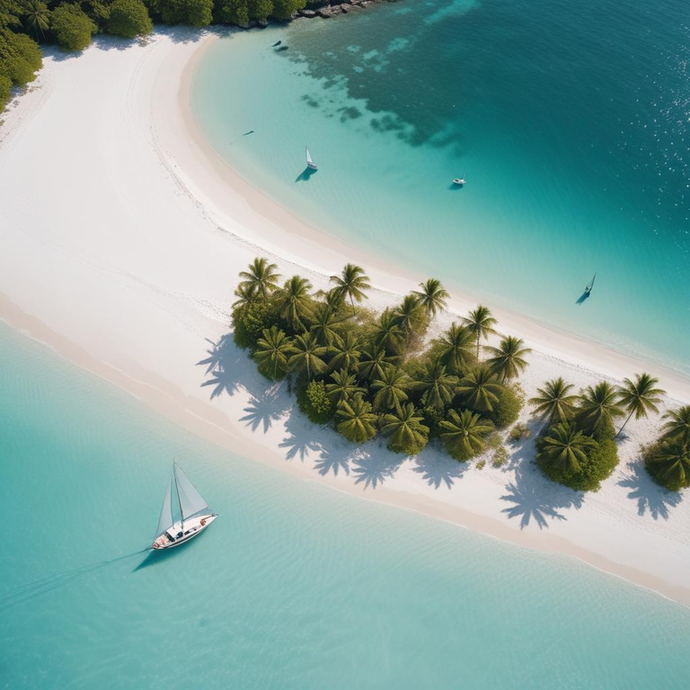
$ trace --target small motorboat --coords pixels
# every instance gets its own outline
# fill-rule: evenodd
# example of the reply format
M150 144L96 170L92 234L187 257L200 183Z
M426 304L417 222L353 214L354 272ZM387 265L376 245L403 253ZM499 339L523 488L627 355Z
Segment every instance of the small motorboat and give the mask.
M465 178L463 177L459 178L455 178L452 183L458 186L464 186L466 182Z
M158 550L172 548L187 542L205 530L218 517L209 508L206 502L175 462L168 484L152 548ZM179 513L179 519L175 519L173 512Z
M309 150L307 146L306 151L306 164L308 168L315 171L319 169L313 160Z

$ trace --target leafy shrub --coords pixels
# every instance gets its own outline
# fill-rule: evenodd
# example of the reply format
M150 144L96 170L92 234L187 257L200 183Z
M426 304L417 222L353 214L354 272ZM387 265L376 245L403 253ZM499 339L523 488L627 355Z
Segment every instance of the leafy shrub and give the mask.
M152 31L153 25L146 7L141 0L115 0L110 7L110 15L107 25L108 33L125 38L134 38L135 36L148 34Z
M239 347L246 348L255 348L258 339L262 337L263 330L279 324L279 318L276 307L270 302L264 301L240 307L234 310L232 316L232 322L234 329L234 340Z
M82 11L78 5L62 4L53 11L51 17L51 27L61 48L71 51L81 51L90 44L92 35L96 32L97 28L94 22Z
M8 30L0 30L0 77L5 77L13 85L22 86L36 78L34 73L42 67L42 53L37 43L25 34L16 34ZM2 106L9 99L10 89L5 82L5 87L0 89L0 93L6 93L5 100L0 96L0 102Z
M215 6L214 17L216 22L220 23L237 25L242 26L248 24L250 17L248 0L217 0Z
M509 438L511 442L516 443L524 439L530 438L531 434L530 430L527 424L519 423L514 426L511 430L509 434Z
M655 482L672 491L679 491L690 486L690 444L684 442L684 439L680 438L675 440L660 440L644 450L643 457L646 469Z
M213 19L213 0L158 0L158 9L163 22L169 24L187 24L198 27L203 27L209 25Z
M509 459L510 455L508 451L505 446L501 444L494 451L492 457L492 465L495 467L500 467L504 465Z
M594 442L588 450L586 459L581 464L581 472L568 472L557 467L541 450L544 441L540 438L537 443L539 450L537 457L537 463L545 475L553 481L579 491L599 491L602 481L609 477L619 462L617 446L612 439L606 438Z
M489 417L494 423L497 429L505 429L516 421L523 406L524 398L515 388L509 386L505 386L499 395L498 403L495 404L493 410L489 415Z
M441 428L440 423L444 418L445 414L444 410L436 407L427 406L422 409L423 424L429 428L429 438L435 438L439 437Z
M272 16L279 20L287 20L291 18L292 14L301 9L305 8L306 4L306 0L273 0L273 7Z
M11 95L11 88L12 84L11 80L6 76L0 73L0 112L10 99Z
M325 384L323 380L311 380L305 385L300 385L297 396L299 407L308 417L313 423L323 424L327 423L333 416L333 410L331 402L327 394Z
M270 15L273 10L273 0L248 0L249 18L252 20L266 20Z

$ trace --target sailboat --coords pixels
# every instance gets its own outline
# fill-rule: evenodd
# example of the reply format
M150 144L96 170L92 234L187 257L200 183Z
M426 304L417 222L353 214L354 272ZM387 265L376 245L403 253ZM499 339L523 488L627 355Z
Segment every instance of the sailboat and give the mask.
M584 294L588 296L590 295L595 281L596 276L596 272L589 284L585 287Z
M306 161L307 167L313 170L318 170L318 168L312 158L309 150L308 147L304 147L306 148Z
M205 500L199 493L178 465L174 463L172 472L168 483L155 537L152 545L152 549L166 549L181 545L199 534L211 524L218 517L209 508ZM179 513L179 519L175 519L174 513Z

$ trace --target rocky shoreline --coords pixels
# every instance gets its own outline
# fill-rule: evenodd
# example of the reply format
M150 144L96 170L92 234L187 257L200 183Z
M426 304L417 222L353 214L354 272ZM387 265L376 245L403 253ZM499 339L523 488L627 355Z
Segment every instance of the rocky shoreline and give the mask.
M343 0L339 2L330 0L319 0L309 3L309 8L298 10L292 17L290 21L301 18L311 19L318 18L327 19L338 15L359 12L365 10L369 5L396 2L400 0ZM252 20L246 25L240 25L241 29L260 28L265 28L269 26L270 20Z

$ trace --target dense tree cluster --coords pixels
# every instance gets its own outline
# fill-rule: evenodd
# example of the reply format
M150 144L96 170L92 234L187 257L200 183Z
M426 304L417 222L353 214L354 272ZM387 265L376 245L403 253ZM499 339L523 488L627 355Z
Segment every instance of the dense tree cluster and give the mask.
M87 47L96 33L107 33L129 39L150 33L155 22L203 27L213 23L232 24L246 26L250 21L272 19L287 20L298 10L306 6L305 0L0 0L0 111L10 99L12 86L22 86L34 79L42 63L39 43L56 44L66 51L80 51Z
M560 378L546 383L530 401L540 415L545 419L547 427L537 441L538 452L537 461L544 473L553 480L577 490L592 491L598 490L602 481L612 473L618 462L616 440L632 417L641 418L658 411L657 405L664 392L657 387L658 380L646 374L639 374L634 381L626 379L623 386L618 388L605 381L593 386L589 386L577 395L572 394L573 386ZM626 418L617 433L614 426L615 419Z
M517 379L527 366L526 356L530 351L518 337L503 336L496 347L483 344L492 335L496 336L496 322L489 309L481 305L424 346L429 322L444 308L449 295L438 280L429 279L396 306L376 314L362 306L371 285L362 268L348 263L340 275L332 276L329 291L314 291L308 279L295 275L283 281L275 265L259 257L241 274L232 314L235 341L250 352L262 374L272 380L296 376L297 399L301 410L315 423L331 425L348 440L361 444L382 433L392 451L409 455L417 454L434 438L452 457L462 462L486 452L493 452L494 464L500 465L509 456L497 433L514 425L525 402ZM644 372L616 387L605 380L578 392L561 378L546 382L529 401L543 425L536 440L538 465L549 479L581 491L597 491L619 462L616 442L630 420L656 413L663 393L657 380ZM690 486L690 405L668 412L660 439L644 452L645 465L655 480L674 491ZM515 443L530 437L529 426L517 423L507 436Z
M487 348L490 358L480 363L478 346L493 331L496 322L487 308L480 306L459 324L454 324L423 352L421 346L431 320L445 305L448 296L439 281L432 279L420 285L420 289L404 297L398 306L377 315L359 306L365 299L370 282L360 267L348 264L340 275L332 277L329 292L314 292L308 280L296 275L282 282L275 266L259 258L241 276L232 313L236 343L250 350L262 374L271 379L297 375L297 398L301 409L316 423L330 423L347 439L361 444L381 432L387 439L391 451L415 455L435 436L457 460L466 460L482 452L489 436L515 422L523 402L519 389L512 382L526 365L524 357L529 351L518 338L505 337L497 348Z

